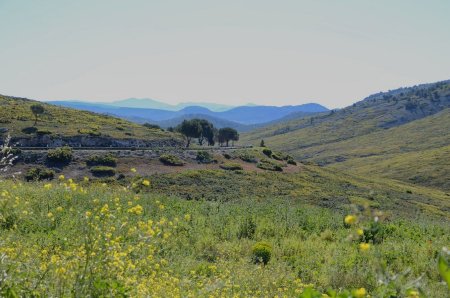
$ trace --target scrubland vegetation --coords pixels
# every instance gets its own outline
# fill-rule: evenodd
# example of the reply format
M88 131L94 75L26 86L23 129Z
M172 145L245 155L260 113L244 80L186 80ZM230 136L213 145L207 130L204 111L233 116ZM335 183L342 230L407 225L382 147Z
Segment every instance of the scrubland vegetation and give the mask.
M85 180L78 182L60 177L58 182L24 184L12 181L0 182L0 227L2 234L0 242L1 270L0 290L3 296L94 296L213 297L217 296L324 297L317 293L328 293L330 297L341 292L343 297L436 297L445 297L448 289L439 273L438 260L442 250L449 242L450 229L438 218L411 219L402 217L386 218L385 214L372 208L353 209L350 205L338 211L297 200L267 196L237 197L227 202L196 200L183 200L176 196L157 194L151 181L136 176L128 187L95 183Z

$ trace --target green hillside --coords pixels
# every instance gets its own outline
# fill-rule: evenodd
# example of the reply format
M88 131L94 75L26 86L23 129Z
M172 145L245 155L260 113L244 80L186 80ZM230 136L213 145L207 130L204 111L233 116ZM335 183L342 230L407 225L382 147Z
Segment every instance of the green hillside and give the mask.
M83 135L123 139L132 139L155 140L178 138L177 135L157 129L148 128L131 122L114 117L95 113L56 106L27 99L0 95L0 128L6 128L13 137L32 137L35 135L48 135L69 137ZM34 125L35 118L30 109L31 105L40 103L45 109L44 115L39 116L39 120L36 126L37 130L31 129Z
M442 174L448 172L448 159L446 146L450 145L450 108L450 81L422 86L402 89L372 96L347 108L321 116L295 120L247 133L242 136L242 142L257 144L263 138L267 146L285 151L299 159L313 161L323 165L330 165L341 170L351 170L362 174L375 173L384 177L448 189L448 183Z

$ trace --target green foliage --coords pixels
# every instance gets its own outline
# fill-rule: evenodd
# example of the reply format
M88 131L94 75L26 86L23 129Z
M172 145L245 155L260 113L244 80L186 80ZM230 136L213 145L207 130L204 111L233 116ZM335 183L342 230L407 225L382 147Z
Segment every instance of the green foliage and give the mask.
M177 156L170 154L164 154L160 156L159 160L164 164L170 166L182 166L185 164L183 160L182 160Z
M91 156L86 160L86 164L89 166L95 166L100 165L114 167L117 165L117 158L110 154L108 154L101 156L97 155Z
M238 239L246 238L249 239L253 239L255 235L257 226L255 220L251 217L245 217L240 223L237 235Z
M45 111L45 109L43 105L39 104L32 104L30 107L31 111L35 117L35 120L34 125L36 125L38 121L38 116L43 114Z
M94 166L90 168L91 173L95 176L100 177L110 177L115 175L116 174L116 170L112 167L106 166Z
M101 134L100 132L95 129L78 129L78 133L80 134L92 136L100 136Z
M33 167L28 170L24 177L27 181L34 181L51 180L53 179L55 175L54 171L50 169Z
M234 171L239 170L243 170L243 168L240 164L236 163L227 162L220 165L220 167L221 169Z
M276 162L266 159L261 159L259 163L258 161L257 167L261 169L273 171L279 171L279 172L283 171L282 166L282 165Z
M359 251L357 242L346 240L353 229L345 229L340 221L352 209L345 205L323 206L322 197L328 197L334 201L359 189L361 197L367 188L344 176L340 185L336 180L325 180L329 172L322 169L313 172L309 166L293 179L285 174L268 172L255 174L218 171L191 171L167 175L165 180L158 180L156 175L148 178L155 187L143 189L138 195L122 185L83 184L83 189L67 187L61 182L53 182L50 189L44 188L43 183L22 184L12 181L0 181L0 194L4 194L0 205L1 253L7 256L0 264L1 272L9 268L8 278L2 285L2 292L12 288L20 298L33 290L36 296L70 296L72 292L85 296L103 295L156 296L175 296L181 292L197 297L220 295L263 296L311 297L311 293L327 294L331 297L361 297L361 287L372 297L388 297L394 288L396 297L412 297L414 287L420 286L420 297L446 297L448 290L438 273L436 255L450 240L450 231L442 218L434 220L428 213L410 211L401 216L391 216L387 224L391 230L380 244L374 244L368 252ZM191 187L201 193L201 187L208 187L208 192L225 193L236 184L231 199L226 202L204 199L183 200L175 187L183 187L192 194ZM253 258L252 245L261 241L272 245L270 262L263 268L249 261ZM253 239L238 238L238 231L246 218L253 218L256 227ZM403 190L371 186L377 192L389 191L392 196L387 201L402 202ZM390 283L394 276L399 280L387 288L379 283L379 278ZM138 289L153 291L153 295L138 293ZM407 280L401 276L404 271L410 272ZM334 235L331 241L325 235L330 232ZM354 188L345 188L346 182L353 184ZM26 275L30 283L21 282ZM413 207L411 203L399 209ZM131 266L122 267L120 261ZM151 277L151 286L145 287ZM386 267L381 272L380 263ZM294 194L295 189L304 192ZM76 279L83 274L85 279ZM337 291L323 289L342 289Z
M253 262L257 263L261 263L265 265L270 261L272 254L272 246L269 244L265 242L258 242L253 246L252 251L252 256Z
M242 151L238 153L237 157L243 161L251 163L255 163L257 162L257 158L255 154L253 152L249 151Z
M268 157L270 158L272 155L272 150L268 148L265 148L262 150L263 154L264 154Z
M200 150L196 152L198 153L197 154L196 159L198 162L207 164L210 163L217 162L212 154L205 150Z
M229 127L225 127L218 130L218 140L220 145L222 145L224 142L228 148L229 144L229 141L238 141L239 139L239 133L234 129Z
M159 125L147 123L144 123L143 126L150 129L159 130L163 130Z
M260 147L265 147L265 143L263 139L262 140L261 138Z
M21 130L23 133L28 134L32 134L37 132L38 130L39 129L33 126L31 127L26 127Z
M440 274L442 278L446 283L448 287L448 288L450 292L450 268L448 258L449 254L448 250L444 250L444 252L439 256L438 261L438 269Z
M66 146L67 147L62 147L54 149L48 151L47 156L47 161L51 162L52 163L57 163L66 164L73 160L73 155L72 150L71 148Z

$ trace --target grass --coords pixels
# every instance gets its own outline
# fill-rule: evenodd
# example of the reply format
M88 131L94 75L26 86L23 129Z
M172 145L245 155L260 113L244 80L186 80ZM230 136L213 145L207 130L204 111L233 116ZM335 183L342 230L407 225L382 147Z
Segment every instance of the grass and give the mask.
M160 192L160 181L150 179L153 189L143 185L137 176L133 190L117 186L64 180L50 184L37 183L23 184L12 181L0 182L1 205L0 268L3 278L0 287L1 295L38 296L111 296L151 297L288 296L316 297L307 295L310 285L322 293L331 288L351 291L344 297L365 297L363 290L375 297L384 297L388 294L405 297L413 291L422 290L425 297L444 297L447 292L446 285L442 283L437 270L437 257L442 247L449 244L450 229L440 219L429 217L412 218L399 216L381 221L379 235L383 240L372 242L362 249L359 228L368 233L373 222L371 210L358 211L351 208L346 211L318 206L300 198L274 197L260 189L261 196L244 194L227 201L183 200L176 193ZM270 248L270 256L266 265L255 261L254 256L258 242ZM357 220L353 225L344 225L344 216L352 212ZM379 277L387 280L385 285L377 284ZM419 283L410 282L423 275ZM203 178L209 177L211 173L204 173ZM399 274L395 280L393 274Z
M67 137L83 135L101 137L99 136L121 139L163 140L171 139L182 140L178 135L155 128L147 127L114 117L90 112L61 107L44 103L40 103L45 109L45 113L39 117L37 125L37 130L33 130L34 116L30 110L30 106L37 103L36 101L20 98L11 97L0 95L0 127L7 128L13 137L29 137L40 131L53 136L62 136Z

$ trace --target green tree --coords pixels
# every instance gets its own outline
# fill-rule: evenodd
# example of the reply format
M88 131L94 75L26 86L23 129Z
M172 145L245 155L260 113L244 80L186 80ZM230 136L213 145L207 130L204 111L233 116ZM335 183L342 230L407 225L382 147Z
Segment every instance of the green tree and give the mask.
M185 147L189 147L191 142L192 138L199 138L201 134L201 127L199 123L199 121L194 121L197 119L192 119L194 120L183 120L183 121L177 128L177 130L185 136L187 142Z
M262 139L260 143L260 147L265 147L265 143L263 139Z
M227 127L219 129L218 136L219 144L220 144L226 143L227 148L229 145L229 141L235 141L239 140L239 135L237 131L237 130L234 129L229 127Z
M35 121L34 126L36 126L38 121L38 116L44 113L45 111L44 107L40 104L32 104L30 108L35 118Z

